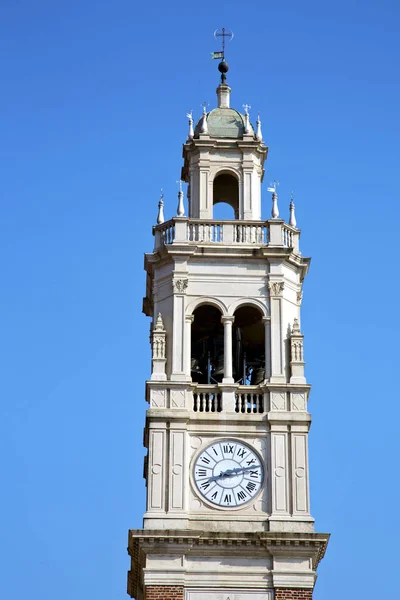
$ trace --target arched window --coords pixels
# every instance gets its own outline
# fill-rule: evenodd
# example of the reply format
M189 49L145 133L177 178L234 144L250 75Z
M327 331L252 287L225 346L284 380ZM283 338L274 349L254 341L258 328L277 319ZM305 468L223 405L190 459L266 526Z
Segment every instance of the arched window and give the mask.
M254 306L249 305L239 306L235 312L235 316L233 332L233 368L236 373L236 381L240 380L243 385L257 385L264 381L265 377L265 329L261 311Z
M224 203L225 205L229 205L233 210L233 218L238 219L239 217L239 186L237 178L231 173L222 172L215 177L213 184L213 207L218 204Z
M220 310L214 306L206 304L200 306L193 311L194 318L191 329L191 377L194 382L205 384L218 382L222 381L224 370L224 334Z

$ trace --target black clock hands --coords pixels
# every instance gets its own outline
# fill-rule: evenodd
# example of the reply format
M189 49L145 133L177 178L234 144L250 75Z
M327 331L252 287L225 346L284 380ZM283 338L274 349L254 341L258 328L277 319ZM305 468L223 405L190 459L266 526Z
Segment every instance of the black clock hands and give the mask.
M249 471L250 470L254 470L260 467L260 465L253 465L249 467L240 467L232 469L229 469L223 472L222 472L218 475L213 476L209 478L209 482L214 481L223 478L231 477L235 476L241 472Z

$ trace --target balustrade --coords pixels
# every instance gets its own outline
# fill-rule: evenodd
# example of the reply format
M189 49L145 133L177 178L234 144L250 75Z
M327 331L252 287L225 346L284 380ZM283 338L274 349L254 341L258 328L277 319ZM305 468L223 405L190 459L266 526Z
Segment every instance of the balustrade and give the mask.
M218 391L207 388L197 388L193 393L193 408L194 412L222 412L222 394Z
M264 413L264 398L263 394L258 391L243 391L239 390L235 395L235 411L238 413Z
M266 245L271 244L270 225L268 221L261 222L249 221L219 221L196 219L178 220L173 219L153 228L156 238L156 248L176 242L177 243L210 243L241 244L251 244ZM277 231L277 236L272 241L272 245L281 245L298 251L299 231L282 222L276 225L281 227L281 234Z

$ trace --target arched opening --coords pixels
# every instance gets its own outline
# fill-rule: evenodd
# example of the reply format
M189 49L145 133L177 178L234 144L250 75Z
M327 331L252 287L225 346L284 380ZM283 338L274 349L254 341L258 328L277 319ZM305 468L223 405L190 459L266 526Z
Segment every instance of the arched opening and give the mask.
M206 304L200 306L193 311L194 318L191 329L191 373L192 381L203 384L207 384L221 382L224 374L224 336L223 325L221 321L221 311L217 308L211 305Z
M265 328L262 318L263 316L260 310L254 306L246 305L238 308L235 312L235 316L233 334L233 369L235 373L235 380L239 382L243 385L258 385L264 381L265 377Z
M222 203L229 205L233 210L235 219L239 219L239 184L237 179L233 174L227 173L221 173L215 177L213 184L213 206Z

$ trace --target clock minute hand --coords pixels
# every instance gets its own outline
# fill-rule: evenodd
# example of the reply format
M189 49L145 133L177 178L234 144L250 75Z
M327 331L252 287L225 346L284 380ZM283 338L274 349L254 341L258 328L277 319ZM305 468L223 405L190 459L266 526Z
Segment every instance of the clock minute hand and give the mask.
M233 476L242 471L253 470L259 467L261 465L252 465L254 466L245 467L241 467L233 469L229 469L224 472L222 472L218 475L214 476L209 479L209 481L214 481L221 478L225 477L229 477Z

